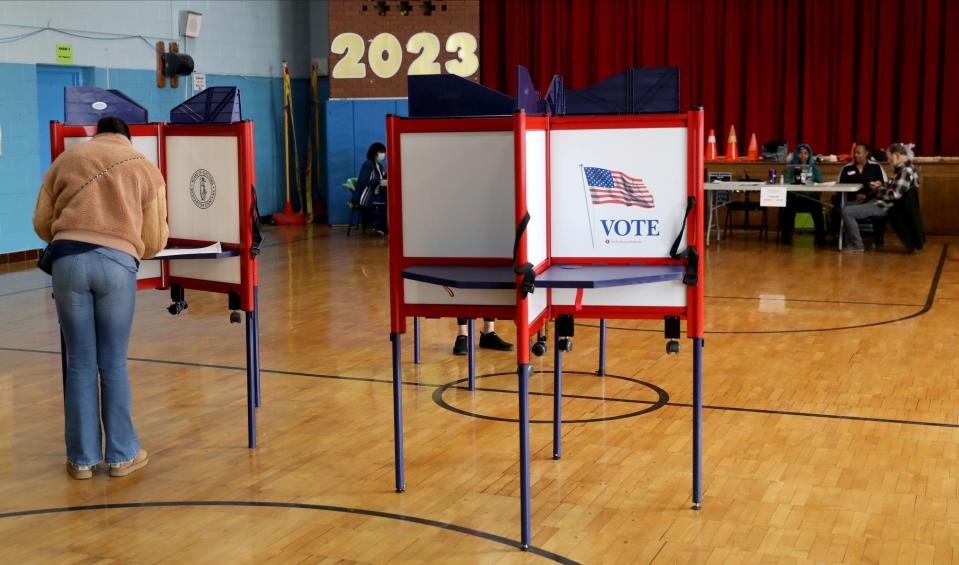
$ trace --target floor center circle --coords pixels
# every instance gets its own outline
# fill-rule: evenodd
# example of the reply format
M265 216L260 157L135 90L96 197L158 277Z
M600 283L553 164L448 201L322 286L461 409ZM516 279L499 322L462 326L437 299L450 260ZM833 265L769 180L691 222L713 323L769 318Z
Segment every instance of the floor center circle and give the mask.
M669 402L669 394L659 386L638 379L608 374L601 376L596 374L577 371L563 371L563 377L589 377L597 379L615 379L629 382L650 389L657 397L656 401L618 398L608 398L588 396L580 394L563 394L564 398L601 402L640 404L641 409L621 414L593 418L573 419L562 419L562 423L584 423L601 422L635 417L652 412L661 408ZM452 389L469 391L462 384L468 382L469 378L462 378L439 386L432 394L433 401L443 409L466 416L495 421L518 422L518 418L507 418L473 412L451 405L445 398L446 393ZM512 371L475 376L477 384L474 392L508 394L517 395L517 390L483 388L478 385L480 380L500 376L515 375ZM546 396L552 398L552 392L530 391L530 397ZM531 419L530 424L551 424L554 420ZM533 374L552 375L552 371L538 371Z

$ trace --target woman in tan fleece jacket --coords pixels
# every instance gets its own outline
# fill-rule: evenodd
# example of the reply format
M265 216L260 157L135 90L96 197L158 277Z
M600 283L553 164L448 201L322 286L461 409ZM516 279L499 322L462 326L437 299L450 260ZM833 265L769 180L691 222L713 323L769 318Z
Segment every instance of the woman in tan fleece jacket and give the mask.
M160 171L132 146L128 125L116 118L102 118L97 126L98 133L92 140L66 148L45 174L33 220L36 233L49 244L46 251L53 260L53 288L65 349L64 400L68 474L78 480L92 477L94 469L105 458L111 476L125 476L147 464L148 453L141 448L132 420L132 404L126 360L135 304L136 276L140 259L152 257L166 246L168 232L166 219L165 184Z

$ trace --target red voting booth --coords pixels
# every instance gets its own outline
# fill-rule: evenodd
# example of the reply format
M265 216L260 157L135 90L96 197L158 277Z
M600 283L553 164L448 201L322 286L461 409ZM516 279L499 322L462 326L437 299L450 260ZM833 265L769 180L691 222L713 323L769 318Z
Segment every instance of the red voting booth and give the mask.
M246 317L246 349L248 408L248 444L252 449L256 443L256 408L260 403L257 258L260 238L254 183L255 177L252 121L228 124L174 124L158 123L129 125L133 146L159 168L166 181L169 233L168 248L179 248L180 254L142 262L138 276L138 289L171 290L170 314L179 314L187 308L186 291L193 290L227 294L231 322L240 323L242 309ZM96 133L95 125L67 125L57 122L50 122L51 155L54 160L69 146L92 138ZM199 249L220 242L219 252L191 252L190 248Z
M693 343L693 507L701 506L701 442L703 302L703 190L702 109L686 113L613 116L529 116L519 111L511 117L387 118L387 148L390 167L390 282L396 477L396 491L405 491L403 444L401 335L406 332L406 319L412 316L418 346L418 317L507 318L516 323L520 450L521 545L530 544L530 501L528 381L531 373L530 354L543 355L548 347L541 331L549 321L555 321L554 410L554 458L560 458L562 354L570 349L575 318L664 320L668 352L678 352L681 320L686 320L686 333ZM469 388L474 389L473 343L470 339Z

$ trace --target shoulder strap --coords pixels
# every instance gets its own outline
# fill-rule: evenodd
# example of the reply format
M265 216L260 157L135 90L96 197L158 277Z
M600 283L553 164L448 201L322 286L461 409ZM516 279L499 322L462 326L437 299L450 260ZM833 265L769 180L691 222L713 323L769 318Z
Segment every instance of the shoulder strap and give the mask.
M522 265L518 265L518 247L522 236L530 220L530 213L527 211L517 227L514 243L513 255L514 261L514 273L524 276L521 285L523 299L530 293L535 292L535 273L532 263L527 262Z
M697 251L692 247L688 246L681 252L678 251L679 247L682 242L686 229L688 219L690 214L695 207L696 203L695 197L689 196L687 202L687 207L683 218L683 222L680 230L670 249L670 257L675 260L687 259L686 268L683 279L683 283L690 286L694 286L698 285L698 267L699 259Z
M260 254L260 244L262 243L261 224L260 216L258 210L258 204L255 186L251 186L251 207L250 211L252 232L252 243L250 251L250 258L254 258Z

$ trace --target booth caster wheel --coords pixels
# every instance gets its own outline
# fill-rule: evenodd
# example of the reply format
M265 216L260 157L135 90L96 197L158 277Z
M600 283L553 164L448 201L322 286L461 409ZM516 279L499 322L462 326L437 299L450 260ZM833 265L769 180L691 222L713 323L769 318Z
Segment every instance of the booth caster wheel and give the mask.
M230 314L230 322L233 324L237 324L241 323L242 319L241 315L239 311L234 310Z
M561 338L558 343L558 347L560 351L567 352L571 352L573 347L572 346L572 338Z
M534 355L538 357L542 357L547 351L547 346L545 340L537 340L532 346L531 351Z
M678 341L674 340L669 340L666 345L666 349L667 355L672 354L678 354L680 351L680 345Z
M184 310L188 308L188 304L184 301L177 301L168 306L167 310L170 314L175 316L181 314Z

